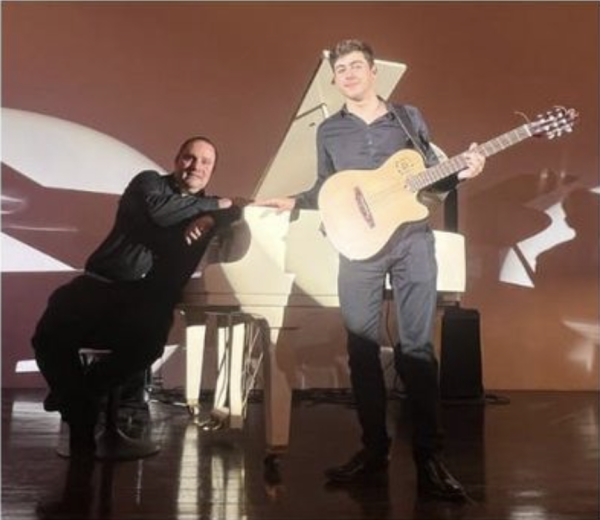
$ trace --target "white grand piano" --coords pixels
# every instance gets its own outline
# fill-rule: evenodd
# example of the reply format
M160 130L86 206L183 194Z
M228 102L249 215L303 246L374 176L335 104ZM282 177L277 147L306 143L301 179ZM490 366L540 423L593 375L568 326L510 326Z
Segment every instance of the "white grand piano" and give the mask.
M186 331L186 401L191 411L198 412L204 354L210 346L217 346L219 359L224 367L215 387L215 412L221 410L232 428L241 428L249 388L258 380L263 384L267 451L274 454L285 451L290 439L291 400L293 388L319 387L326 388L348 386L345 352L345 334L340 317L337 290L338 254L319 230L320 222L318 211L277 212L269 208L247 207L244 211L244 220L223 236L216 238L220 242L200 265L199 276L191 279L180 307ZM305 190L313 184L316 174L316 131L318 124L341 107L342 99L331 83L331 72L324 52L275 158L267 168L254 193L256 199L285 196ZM439 261L438 289L441 295L454 297L465 290L464 240L460 234L436 231L436 251ZM378 60L378 91L385 99L390 95L407 68L404 64Z

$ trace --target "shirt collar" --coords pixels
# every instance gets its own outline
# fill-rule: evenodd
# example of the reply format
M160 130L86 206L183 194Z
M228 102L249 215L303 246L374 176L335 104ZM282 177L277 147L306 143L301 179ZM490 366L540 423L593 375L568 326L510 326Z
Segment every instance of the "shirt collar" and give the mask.
M181 194L181 191L178 183L177 182L176 177L174 171L167 176L167 181L170 187L177 193Z
M184 194L181 189L176 179L175 174L173 171L171 174L167 176L167 179L170 186L173 190L175 192L183 196L187 196L187 194ZM206 193L205 189L204 189L199 192L194 194L193 195L193 196L200 197L205 197Z
M391 103L387 101L380 96L377 97L386 105L387 111L386 117L391 120L396 120L396 114ZM346 117L352 115L347 108L346 103L344 103L340 111L341 117Z

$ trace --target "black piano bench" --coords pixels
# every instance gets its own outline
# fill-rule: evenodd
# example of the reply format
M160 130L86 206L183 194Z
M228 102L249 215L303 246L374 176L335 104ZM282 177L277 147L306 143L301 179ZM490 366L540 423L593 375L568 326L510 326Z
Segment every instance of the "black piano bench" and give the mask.
M110 390L106 402L104 427L95 435L96 447L94 458L98 460L117 461L136 460L150 456L158 453L161 449L154 443L146 440L129 437L119 428L118 423L119 402L121 387L117 386ZM86 348L79 351L82 362L86 367L95 360L102 356L111 355L111 350L91 348ZM66 458L70 457L69 441L63 438L56 451L59 456Z

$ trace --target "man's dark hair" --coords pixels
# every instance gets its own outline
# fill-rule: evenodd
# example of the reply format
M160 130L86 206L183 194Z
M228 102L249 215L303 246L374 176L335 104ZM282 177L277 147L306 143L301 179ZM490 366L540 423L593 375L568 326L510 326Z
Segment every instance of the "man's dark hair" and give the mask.
M337 60L341 57L353 52L357 51L362 53L370 66L374 66L374 52L371 46L365 42L355 39L347 39L339 42L330 50L328 59L331 67L333 69Z

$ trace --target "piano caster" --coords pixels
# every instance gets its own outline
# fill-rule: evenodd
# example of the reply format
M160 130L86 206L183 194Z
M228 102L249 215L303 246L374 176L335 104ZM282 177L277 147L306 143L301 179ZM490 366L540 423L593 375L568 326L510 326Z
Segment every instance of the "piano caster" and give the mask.
M193 422L198 426L204 431L215 431L220 430L225 428L225 423L218 419L211 417L202 421L196 420Z
M198 402L194 403L188 401L186 408L191 417L196 418L200 415L200 406Z
M265 486L265 490L268 496L272 499L276 499L285 492L285 488L281 474L280 467L280 457L275 454L268 454L264 460L263 479Z
M226 410L220 409L215 409L210 412L210 416L206 419L201 420L199 416L195 416L194 423L198 426L204 431L215 431L219 430L224 429L229 425L230 414Z
M281 454L273 453L267 453L267 454L263 460L264 466L270 468L279 466L279 463L281 459Z

